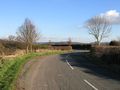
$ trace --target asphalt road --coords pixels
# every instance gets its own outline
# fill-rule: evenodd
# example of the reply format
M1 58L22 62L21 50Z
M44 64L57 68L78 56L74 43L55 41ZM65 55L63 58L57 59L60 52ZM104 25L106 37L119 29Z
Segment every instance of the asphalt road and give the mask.
M20 76L16 84L17 88L17 90L120 90L120 80L119 76L105 69L98 66L92 64L86 59L79 54L77 53L73 53L71 54L57 55L44 57L40 58L39 57L29 62L24 66ZM71 58L71 55L79 55L80 57L80 59L78 60L73 59L75 58Z

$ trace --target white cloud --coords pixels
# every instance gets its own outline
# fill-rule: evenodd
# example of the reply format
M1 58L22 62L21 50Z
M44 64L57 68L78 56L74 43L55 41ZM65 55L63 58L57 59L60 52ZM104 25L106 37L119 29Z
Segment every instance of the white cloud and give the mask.
M104 16L113 24L120 24L120 12L119 12L116 10L110 10L108 11L99 15Z
M111 17L119 17L120 14L118 14L120 13L115 10L111 10L107 12L106 11L105 15Z

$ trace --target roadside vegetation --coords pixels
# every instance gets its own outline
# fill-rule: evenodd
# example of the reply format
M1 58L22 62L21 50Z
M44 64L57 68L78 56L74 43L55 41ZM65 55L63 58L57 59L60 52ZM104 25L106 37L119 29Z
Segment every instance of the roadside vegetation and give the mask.
M98 64L104 67L106 67L111 70L115 72L120 73L120 46L96 46L92 48L91 51L91 53L87 56L90 56L91 60L92 61L93 61Z
M18 76L20 71L24 64L30 60L34 57L39 56L43 56L57 54L61 54L66 52L67 51L63 51L53 50L55 51L51 50L47 50L49 51L45 51L40 53L31 53L21 56L16 57L11 59L5 60L4 59L4 63L0 63L0 90L13 90L15 82L17 78L17 76Z

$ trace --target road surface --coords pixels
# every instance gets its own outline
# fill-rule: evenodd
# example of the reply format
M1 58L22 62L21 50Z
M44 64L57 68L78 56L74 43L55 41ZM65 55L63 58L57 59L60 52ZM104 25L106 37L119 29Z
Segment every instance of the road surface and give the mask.
M70 57L73 55L78 55L78 53L73 53L69 54L59 55L48 56L40 58L39 57L35 59L30 61L24 66L19 78L17 81L16 86L17 86L17 90L120 90L120 77L107 70L98 66L92 64L86 59L79 54L80 58L79 60L75 60L75 59Z

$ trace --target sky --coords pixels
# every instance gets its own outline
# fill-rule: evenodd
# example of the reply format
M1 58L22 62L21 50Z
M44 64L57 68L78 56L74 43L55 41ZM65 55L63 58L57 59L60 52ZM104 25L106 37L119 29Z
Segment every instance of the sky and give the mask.
M73 40L71 41L84 42L93 42L94 40L94 38L88 34L88 30L84 28L83 27L86 21L92 17L96 16L97 15L103 15L111 18L113 24L114 24L111 32L109 37L103 40L104 41L109 41L117 39L120 35L120 0L0 0L0 38L5 38L9 36L10 35L16 35L19 25L20 27L24 22L25 18L29 18L36 26L38 31L41 33L41 37L39 41L44 42L51 40L52 41L65 41L69 39L67 38L71 38Z

